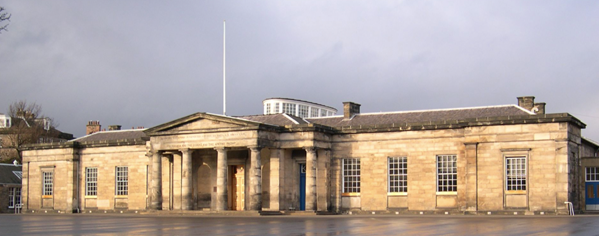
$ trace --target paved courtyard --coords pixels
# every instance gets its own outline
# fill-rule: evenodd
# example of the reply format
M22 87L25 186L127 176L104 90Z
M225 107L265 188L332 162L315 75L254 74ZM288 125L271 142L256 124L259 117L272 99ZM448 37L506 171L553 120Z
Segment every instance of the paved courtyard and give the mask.
M230 217L202 217L130 215L24 215L0 214L0 235L7 235L142 235L301 235L599 235L599 216L457 216L310 216L306 217L286 216Z

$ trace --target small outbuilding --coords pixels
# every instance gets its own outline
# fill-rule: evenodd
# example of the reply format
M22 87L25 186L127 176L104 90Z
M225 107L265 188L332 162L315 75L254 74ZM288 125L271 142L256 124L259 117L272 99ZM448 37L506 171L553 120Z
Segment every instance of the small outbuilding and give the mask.
M21 190L22 170L22 166L17 164L8 164L0 163L0 213L15 213L20 211L21 203Z

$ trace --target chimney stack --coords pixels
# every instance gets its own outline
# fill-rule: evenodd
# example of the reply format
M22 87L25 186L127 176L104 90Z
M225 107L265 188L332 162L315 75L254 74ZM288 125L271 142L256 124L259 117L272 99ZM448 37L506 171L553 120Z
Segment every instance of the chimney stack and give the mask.
M545 114L545 109L546 103L542 102L543 103L536 103L534 104L534 108L531 110L537 114Z
M534 101L535 97L533 96L524 96L522 97L518 97L518 106L519 106L529 111L530 111L533 109L534 105Z
M108 129L109 131L120 130L121 130L121 125L110 125Z
M536 114L545 114L545 109L546 103L542 102L543 103L535 103L534 101L535 97L533 96L524 96L522 97L518 97L518 106L535 113Z
M86 127L86 135L93 134L91 133L99 132L101 130L101 126L99 121L89 121Z
M360 104L352 102L343 102L344 112L344 119L350 119L357 114L361 113L360 112Z

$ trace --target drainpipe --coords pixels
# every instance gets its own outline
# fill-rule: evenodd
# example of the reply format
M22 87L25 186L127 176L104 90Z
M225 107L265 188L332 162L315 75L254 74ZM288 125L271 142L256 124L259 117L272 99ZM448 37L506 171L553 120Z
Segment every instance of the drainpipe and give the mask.
M78 162L76 170L77 176L77 183L76 187L77 199L78 204L77 205L77 213L80 213L81 205L82 204L81 197L80 184L81 174L80 172L82 163L81 161L81 157L82 156L78 155Z
M476 189L475 194L476 192L475 200L476 212L480 211L479 210L479 189L478 185L479 181L479 172L478 153L478 143L477 141L475 148L475 157L476 175L476 182L475 187Z
M28 208L30 201L30 187L31 189L29 178L30 180L30 162L27 162L27 210L29 210L29 206ZM22 212L22 209L21 210Z

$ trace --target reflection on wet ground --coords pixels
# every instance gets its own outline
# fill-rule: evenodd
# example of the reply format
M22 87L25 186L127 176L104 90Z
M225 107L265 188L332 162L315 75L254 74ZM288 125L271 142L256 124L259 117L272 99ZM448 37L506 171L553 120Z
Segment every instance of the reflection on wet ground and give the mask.
M98 234L111 235L115 234L176 235L506 235L598 235L599 216L410 216L310 216L306 217L284 216L240 217L187 217L132 215L23 215L1 214L0 219L0 235L83 235Z

